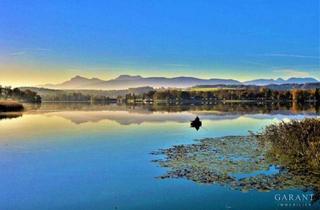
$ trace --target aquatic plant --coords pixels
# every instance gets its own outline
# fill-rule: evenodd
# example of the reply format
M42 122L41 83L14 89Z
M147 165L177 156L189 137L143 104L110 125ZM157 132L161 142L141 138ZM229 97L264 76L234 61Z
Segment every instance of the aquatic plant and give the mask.
M209 184L216 184L228 186L234 189L243 191L256 190L261 191L280 190L294 188L305 190L313 191L313 198L315 203L320 197L319 140L319 120L315 119L308 119L300 121L282 122L278 124L268 126L265 130L260 133L247 136L229 136L217 138L209 138L200 140L195 144L174 146L170 148L159 150L151 154L160 155L164 155L163 159L153 160L162 167L168 168L168 172L157 178L185 178L198 183Z

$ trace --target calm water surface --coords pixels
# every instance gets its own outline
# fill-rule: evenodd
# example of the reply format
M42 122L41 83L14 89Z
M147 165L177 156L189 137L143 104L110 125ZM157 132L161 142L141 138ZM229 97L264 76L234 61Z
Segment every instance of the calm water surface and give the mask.
M197 139L230 135L248 135L248 130L257 131L267 125L282 120L319 116L315 110L298 111L289 109L266 110L257 108L224 110L211 108L207 109L190 108L173 110L159 109L151 109L143 107L130 107L110 105L106 106L52 104L45 104L35 109L30 109L21 115L17 114L0 120L0 209L10 210L31 209L155 209L163 210L196 209L210 210L220 209L289 209L284 207L280 207L274 197L276 193L285 193L300 194L304 192L300 189L292 189L284 191L259 192L251 191L244 193L225 186L198 184L188 180L180 179L156 179L167 171L151 161L156 158L149 153L162 148L167 148L179 144L191 144ZM203 127L198 131L190 128L190 121L198 116L202 119ZM306 209L319 209L319 202L312 206L304 207Z

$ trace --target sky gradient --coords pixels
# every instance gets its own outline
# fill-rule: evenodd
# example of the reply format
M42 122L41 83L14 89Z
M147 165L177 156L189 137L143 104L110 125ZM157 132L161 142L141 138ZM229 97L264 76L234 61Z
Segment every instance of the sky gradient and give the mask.
M54 0L0 0L0 84L11 85L32 85L61 82L77 75L110 79L122 74L149 76L194 76L202 78L230 78L242 81L258 78L314 77L320 79L320 51L319 0L237 0L177 1L165 0L157 1L149 0L141 1L95 0L90 1L78 0Z

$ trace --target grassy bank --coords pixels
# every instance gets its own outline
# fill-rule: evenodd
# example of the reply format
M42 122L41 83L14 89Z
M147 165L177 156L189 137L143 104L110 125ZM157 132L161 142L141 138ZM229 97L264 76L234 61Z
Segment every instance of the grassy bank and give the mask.
M280 165L285 165L295 170L320 171L320 119L312 119L296 120L292 120L288 122L282 122L279 124L275 124L267 126L262 132L257 135L258 139L264 142L272 142L272 148L269 153L269 158L276 159L280 162Z
M24 109L23 105L17 102L13 101L0 101L0 112L9 112L22 111Z

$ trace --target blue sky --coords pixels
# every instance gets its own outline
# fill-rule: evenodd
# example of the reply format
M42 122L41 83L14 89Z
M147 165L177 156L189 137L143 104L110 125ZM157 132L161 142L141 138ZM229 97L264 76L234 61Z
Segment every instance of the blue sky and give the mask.
M122 74L139 74L145 76L174 76L185 75L189 76L231 78L242 80L258 78L270 78L298 76L311 76L320 78L319 0L219 0L195 1L163 0L159 1L147 0L134 1L104 0L78 1L68 0L0 0L0 83L23 83L23 78L18 78L9 73L15 73L19 75L32 76L29 81L36 83L46 81L61 81L74 74L107 79Z

